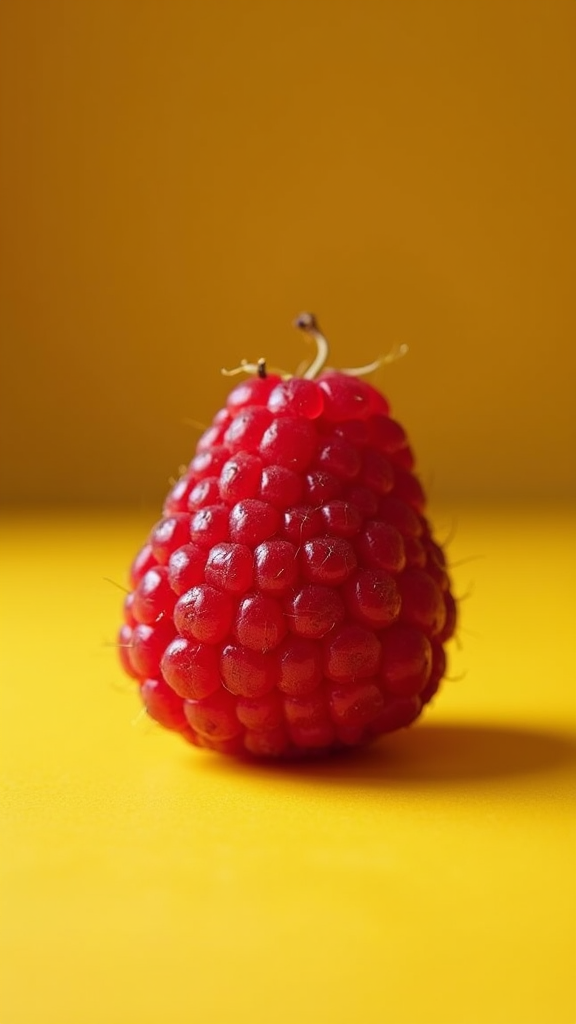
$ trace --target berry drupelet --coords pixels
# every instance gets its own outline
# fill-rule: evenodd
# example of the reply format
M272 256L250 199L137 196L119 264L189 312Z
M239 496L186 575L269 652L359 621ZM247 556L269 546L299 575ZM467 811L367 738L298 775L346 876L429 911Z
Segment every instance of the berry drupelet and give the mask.
M445 645L456 629L456 607L442 549L434 539L425 512L425 495L413 471L414 459L403 428L390 416L388 402L374 387L350 373L324 369L328 348L312 315L303 313L295 323L316 341L317 356L301 378L267 374L264 362L242 368L253 375L233 389L226 404L200 439L190 466L167 495L162 518L133 562L119 642L123 667L137 682L144 707L153 719L198 746L237 756L291 757L358 745L414 722L438 689L446 668Z

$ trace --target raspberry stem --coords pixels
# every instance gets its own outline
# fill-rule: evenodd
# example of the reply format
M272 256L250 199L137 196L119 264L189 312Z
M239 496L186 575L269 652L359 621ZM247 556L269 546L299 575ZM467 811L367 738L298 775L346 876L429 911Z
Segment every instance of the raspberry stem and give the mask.
M317 351L314 359L301 375L301 379L314 380L325 367L329 354L329 346L327 340L320 329L315 316L308 312L302 312L293 322L294 326L314 341ZM369 364L359 367L341 369L339 372L346 376L360 377L373 372L381 366L395 361L405 355L408 350L408 345L400 344L392 349L388 355L379 357ZM223 368L221 372L226 376L234 376L244 373L257 376L262 379L267 378L267 368L265 359L261 358L255 364L243 359L238 367L229 370ZM281 370L277 370L284 380L290 379L293 375ZM299 370L295 376L300 376Z
M326 339L320 330L318 324L314 315L308 312L303 312L294 320L294 326L302 331L315 342L317 349L316 357L304 373L302 378L313 380L323 368L325 366L329 353L329 347Z
M265 359L260 358L256 364L252 363L245 359L242 359L239 366L232 369L221 368L222 375L230 377L244 373L250 375L256 375L261 378L266 378L266 364Z

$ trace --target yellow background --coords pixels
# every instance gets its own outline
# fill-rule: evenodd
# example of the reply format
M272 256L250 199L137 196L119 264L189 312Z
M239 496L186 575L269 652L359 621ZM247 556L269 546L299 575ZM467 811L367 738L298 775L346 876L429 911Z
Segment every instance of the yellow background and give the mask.
M574 125L576 7L566 0L141 0L7 0L2 6L3 196L0 279L5 357L2 410L10 432L0 485L8 500L160 501L168 475L189 458L195 434L182 420L206 421L227 392L218 368L265 354L271 362L295 369L304 349L289 323L301 307L314 309L331 338L335 364L366 363L398 341L411 345L410 358L378 376L414 438L424 476L441 496L506 497L574 494L576 315L572 297L576 263L576 147Z
M0 250L2 573L0 1021L12 1024L575 1024L574 752L576 668L575 403L575 6L563 0L203 0L6 0L0 11L2 174ZM294 369L307 350L289 322L300 308L313 308L330 336L335 365L363 364L400 341L410 345L409 357L376 375L413 440L440 539L447 538L462 618L445 688L422 725L355 757L309 766L243 768L185 747L141 718L132 686L119 671L113 646L122 595L104 577L123 584L127 565L157 515L168 477L192 455L197 431L184 421L207 422L230 387L218 370L248 355Z

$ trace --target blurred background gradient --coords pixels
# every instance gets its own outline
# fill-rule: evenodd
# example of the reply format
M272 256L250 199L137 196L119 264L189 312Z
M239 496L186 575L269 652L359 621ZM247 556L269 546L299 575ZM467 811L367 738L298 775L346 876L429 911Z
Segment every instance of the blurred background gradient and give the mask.
M333 365L364 364L401 341L410 345L410 357L374 376L413 439L423 480L436 499L555 499L575 496L576 244L576 163L574 122L576 9L570 0L397 0L290 0L204 0L27 0L3 4L1 121L3 161L1 258L2 372L2 501L9 503L159 503L177 466L190 460L198 431L183 421L208 422L230 387L219 368L265 354L271 363L294 370L306 352L290 321L302 307L315 311L331 341Z

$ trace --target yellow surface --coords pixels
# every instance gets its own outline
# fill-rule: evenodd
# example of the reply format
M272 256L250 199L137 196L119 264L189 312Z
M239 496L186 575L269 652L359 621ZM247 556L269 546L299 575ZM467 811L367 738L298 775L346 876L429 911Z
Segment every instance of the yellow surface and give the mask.
M451 673L467 677L448 683L424 724L361 754L310 766L248 768L187 747L138 716L138 703L116 666L113 639L121 595L103 577L123 580L127 563L151 521L147 517L32 515L6 522L2 546L2 841L0 1009L1 1024L401 1024L575 1024L575 995L574 760L570 745L575 723L575 543L573 514L568 511L459 509L451 558L479 557L455 570L459 594L475 588L463 611L460 651L454 651ZM451 515L435 515L440 535L453 525Z
M313 308L331 338L335 366L366 364L398 342L409 343L411 356L378 377L413 438L426 482L433 474L437 496L539 498L576 493L571 457L576 446L573 383L576 373L574 270L576 262L576 137L574 126L576 7L573 0L5 0L0 6L1 141L0 332L5 346L0 415L6 418L0 489L9 501L161 501L167 476L189 459L193 436L182 420L208 421L227 391L218 368L262 355L292 370L304 352L289 323L300 309Z

